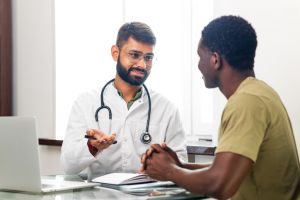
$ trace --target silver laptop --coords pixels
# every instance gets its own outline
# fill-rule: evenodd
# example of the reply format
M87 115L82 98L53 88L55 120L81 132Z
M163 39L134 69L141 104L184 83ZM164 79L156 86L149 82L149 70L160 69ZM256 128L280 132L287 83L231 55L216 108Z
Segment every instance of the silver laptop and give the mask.
M5 190L22 191L34 193L54 192L58 191L91 187L99 185L98 183L92 183L76 181L65 181L61 179L55 179L51 180L47 179L42 179L40 173L38 142L36 130L35 117L0 117L0 190Z

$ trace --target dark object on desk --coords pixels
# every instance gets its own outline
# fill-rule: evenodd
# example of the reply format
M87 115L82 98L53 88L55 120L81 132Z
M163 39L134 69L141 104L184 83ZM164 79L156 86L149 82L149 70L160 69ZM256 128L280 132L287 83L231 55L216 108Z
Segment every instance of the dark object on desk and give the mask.
M204 155L209 155L213 156L215 151L216 147L206 146L187 146L187 153L189 154Z
M180 192L180 190L172 190L174 191L164 192L166 193L161 193L161 195L159 195L159 193L154 194L147 198L147 200L157 199L162 200L190 200L207 199L208 197L209 196L199 194L195 194L185 191Z
M216 147L209 145L189 145L191 146L187 146L188 160L189 162L194 163L196 159L196 156L202 156L209 157L213 158L216 148Z

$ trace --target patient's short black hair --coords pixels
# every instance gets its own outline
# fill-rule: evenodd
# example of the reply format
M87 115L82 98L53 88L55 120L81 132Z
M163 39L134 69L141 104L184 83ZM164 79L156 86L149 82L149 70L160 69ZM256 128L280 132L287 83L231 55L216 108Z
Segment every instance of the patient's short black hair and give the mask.
M202 32L202 36L201 45L209 49L210 51L219 53L232 67L236 69L241 71L246 70L253 69L254 65L254 61L257 44L257 38L256 33L254 29L251 24L241 17L237 16L227 15L229 16L222 16L213 20L204 28Z

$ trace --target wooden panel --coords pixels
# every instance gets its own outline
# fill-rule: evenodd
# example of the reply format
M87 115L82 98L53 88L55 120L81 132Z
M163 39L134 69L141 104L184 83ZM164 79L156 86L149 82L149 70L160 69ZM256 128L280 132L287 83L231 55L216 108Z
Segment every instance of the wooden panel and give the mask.
M0 116L7 116L12 115L12 38L11 9L11 0L0 0Z
M58 140L45 138L39 138L39 145L55 146L62 146L63 141L62 140Z

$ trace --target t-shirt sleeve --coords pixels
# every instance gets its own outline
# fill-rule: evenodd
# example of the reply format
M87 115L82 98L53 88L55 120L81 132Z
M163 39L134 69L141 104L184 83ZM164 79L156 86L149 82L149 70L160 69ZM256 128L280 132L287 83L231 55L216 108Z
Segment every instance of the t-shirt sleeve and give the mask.
M257 158L259 150L265 136L266 130L269 124L268 119L268 115L266 107L262 101L256 96L248 94L239 94L228 101L228 102L223 112L222 116L220 129L218 146L215 153L226 152L230 152L238 154L246 157L250 159L255 162Z

